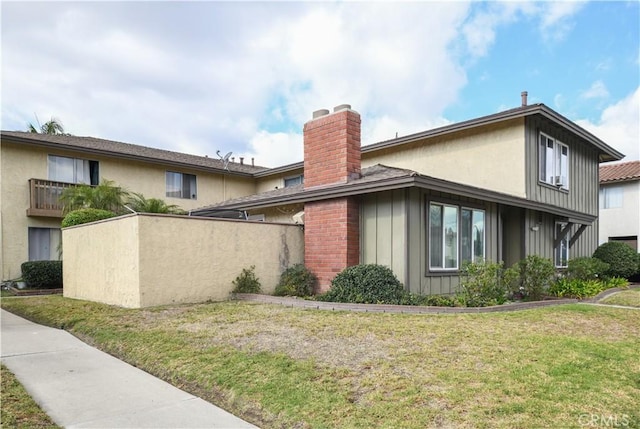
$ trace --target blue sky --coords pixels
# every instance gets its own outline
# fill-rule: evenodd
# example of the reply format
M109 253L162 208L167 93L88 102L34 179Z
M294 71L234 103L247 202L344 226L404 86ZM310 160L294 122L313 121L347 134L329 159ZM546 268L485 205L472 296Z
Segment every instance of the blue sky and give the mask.
M640 2L206 2L1 2L2 35L2 130L23 130L37 116L42 123L52 117L60 118L68 132L214 157L217 150L255 159L259 165L278 166L302 160L302 127L314 110L348 103L362 115L363 145L520 106L520 92L527 89L530 103L543 103L584 127L628 156L625 160L639 159L640 123Z

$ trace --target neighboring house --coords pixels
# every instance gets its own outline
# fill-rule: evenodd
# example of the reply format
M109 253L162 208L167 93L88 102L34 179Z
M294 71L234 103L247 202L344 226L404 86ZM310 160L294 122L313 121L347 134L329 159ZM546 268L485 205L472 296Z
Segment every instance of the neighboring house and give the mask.
M600 178L599 223L599 244L609 241L623 241L639 252L638 237L640 233L640 161L628 162L601 166L599 170Z
M214 210L239 209L266 220L303 222L305 230L305 263L319 278L319 291L327 290L333 277L345 267L360 263L374 263L388 265L411 292L426 294L452 293L458 287L463 262L484 259L512 264L532 254L552 259L557 267L565 267L569 258L591 255L598 243L598 170L600 162L619 160L624 156L584 129L542 104L527 105L524 92L522 107L363 147L360 141L360 115L347 105L337 106L333 112L318 110L304 127L304 162L255 173L257 193L195 210L191 214L205 216Z
M27 260L58 259L62 210L57 198L64 188L80 183L96 185L103 179L111 180L130 191L141 193L148 198L161 198L169 204L175 204L186 210L230 198L257 192L253 174L264 169L238 162L229 162L226 170L221 159L189 155L118 142L86 137L2 131L0 143L0 249L1 281L21 276L20 265Z

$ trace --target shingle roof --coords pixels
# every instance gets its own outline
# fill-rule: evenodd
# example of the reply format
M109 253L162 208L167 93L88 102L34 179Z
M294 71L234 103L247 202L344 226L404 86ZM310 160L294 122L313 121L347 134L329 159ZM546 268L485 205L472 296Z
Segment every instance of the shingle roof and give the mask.
M626 181L631 181L640 180L640 161L632 161L617 164L605 165L599 167L600 183L604 183Z
M347 185L355 186L360 185L366 186L366 184L375 183L386 180L414 176L419 174L413 171L378 164L361 170L361 177L349 180L346 185L342 183L325 186L319 186L304 189L303 184L298 184L256 194L241 197L225 201L201 208L193 210L192 213L199 214L205 214L205 211L225 207L240 207L254 205L270 201L276 201L291 196L302 196L320 191Z
M114 141L96 138L67 135L53 135L14 131L1 131L3 141L7 139L18 143L42 145L52 147L58 147L62 149L73 149L117 157L126 157L155 162L161 162L208 169L224 170L224 165L220 159L194 155ZM243 173L250 174L265 170L265 167L254 166L230 162L227 170L232 173Z

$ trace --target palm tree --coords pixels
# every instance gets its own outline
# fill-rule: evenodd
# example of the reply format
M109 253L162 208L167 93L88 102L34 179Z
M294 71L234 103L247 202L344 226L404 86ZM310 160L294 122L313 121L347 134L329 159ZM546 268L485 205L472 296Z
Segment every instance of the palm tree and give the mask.
M127 203L127 207L136 212L147 213L183 214L186 213L179 206L171 204L169 206L164 200L155 198L145 198L143 194L137 193L132 193Z
M62 135L66 134L63 126L59 119L53 118L41 125L36 115L36 120L38 124L39 128L37 128L31 123L28 124L28 131L32 133L38 133L54 135Z
M60 200L63 205L63 213L65 214L71 211L83 208L94 208L112 211L117 214L124 213L124 201L130 194L123 188L116 186L114 181L103 179L99 185L93 186L82 184L67 188L63 191Z

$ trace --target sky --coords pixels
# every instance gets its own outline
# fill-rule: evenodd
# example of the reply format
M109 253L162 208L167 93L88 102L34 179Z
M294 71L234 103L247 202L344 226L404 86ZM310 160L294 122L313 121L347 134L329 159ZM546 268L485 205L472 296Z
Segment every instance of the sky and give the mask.
M640 1L568 2L220 2L61 2L1 1L1 129L26 130L29 123L43 123L54 117L64 124L66 132L211 157L233 151L233 157L255 158L256 165L275 167L303 161L302 130L314 111L347 103L362 116L362 145L369 144L521 106L520 92L528 91L530 103L542 103L572 120L627 156L624 161L640 159Z

